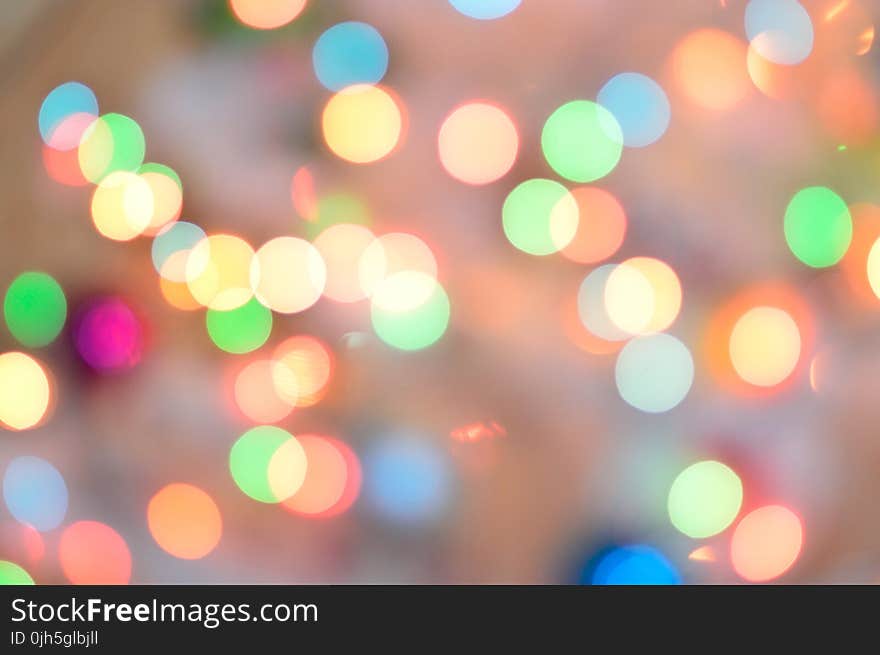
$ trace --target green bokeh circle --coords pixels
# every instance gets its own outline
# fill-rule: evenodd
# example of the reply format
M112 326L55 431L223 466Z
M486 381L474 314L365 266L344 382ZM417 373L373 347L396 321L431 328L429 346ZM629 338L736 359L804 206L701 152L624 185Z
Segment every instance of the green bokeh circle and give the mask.
M67 304L63 291L53 277L41 272L25 272L18 276L8 288L4 301L4 317L11 334L22 344L29 347L41 347L53 342L62 329L67 315Z

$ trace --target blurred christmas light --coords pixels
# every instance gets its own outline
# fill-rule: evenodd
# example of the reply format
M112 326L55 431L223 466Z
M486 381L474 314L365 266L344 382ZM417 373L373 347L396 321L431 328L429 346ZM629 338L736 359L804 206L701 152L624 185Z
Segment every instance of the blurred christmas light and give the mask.
M95 227L101 235L116 241L128 241L142 235L149 226L155 211L154 195L150 184L142 177L130 172L118 171L109 174L101 180L94 190L91 203L91 215Z
M308 0L228 0L229 7L233 15L244 25L254 29L265 30L276 29L288 24L300 15L306 6Z
M66 515L68 504L68 489L63 477L55 467L45 460L34 456L20 456L11 460L4 474L2 487L4 500L9 511L16 520L40 531L52 530L60 525Z
M374 443L364 455L364 495L370 509L379 516L391 522L405 525L430 523L441 519L451 502L451 473L447 459L431 441L410 436L392 435Z
M172 483L163 487L150 499L147 509L147 523L151 534L159 547L173 556L189 560L203 558L215 549L220 540L222 532L222 520L218 507L212 498L200 488L186 483Z
M317 40L312 52L312 61L316 77L325 88L335 92L356 84L376 84L382 80L388 68L388 48L380 33L372 26L362 22L350 21L337 24L325 31Z
M307 241L294 237L277 237L267 242L256 252L249 274L251 287L258 300L267 307L279 313L288 314L304 311L316 303L323 293L327 283L327 267L319 251Z
M3 307L6 324L11 334L23 345L33 348L47 345L55 340L63 328L67 314L67 302L63 291L55 279L46 273L30 271L20 274L15 278L6 291Z
M450 4L458 11L468 17L480 20L492 20L500 18L509 14L515 10L520 4L522 0L449 0Z
M801 339L798 327L793 318L782 309L771 307L761 306L750 309L737 320L730 337L730 358L736 372L746 381L757 386L770 387L780 384L793 372L801 355Z
M662 87L650 78L642 74L629 72L616 75L603 86L597 97L598 103L612 114L620 126L624 145L631 147L645 147L659 140L666 131L670 123L671 111L669 101Z
M454 178L467 184L478 185L488 184L501 178L510 170L515 162L519 147L519 136L514 122L505 110L496 105L484 102L470 102L458 106L446 118L440 128L438 136L439 158L444 169Z
M93 300L78 312L74 322L73 337L75 348L83 361L96 371L107 373L123 371L136 365L143 355L144 345L143 329L139 319L124 301L115 297L107 297Z
M749 92L750 82L746 68L747 48L745 43L726 32L710 28L703 28L688 35L676 46L671 59L675 79L684 95L700 108L718 111L730 110L743 101Z
M353 163L362 164L375 162L388 156L400 142L403 132L403 117L399 103L388 91L381 87L359 84L344 88L329 100L324 109L321 122L323 135L328 148L339 157Z
M203 229L193 223L182 221L178 221L164 227L155 237L152 242L151 251L152 262L157 273L164 279L179 283L186 283L186 265L189 254L193 247L207 237Z
M33 585L35 584L33 579L24 568L12 562L4 560L0 560L0 585Z
M307 462L306 473L302 484L296 492L283 502L283 507L293 513L317 517L332 509L341 499L346 489L347 479L349 474L347 460L331 440L317 435L299 435L297 439L303 448Z
M291 497L302 485L305 479L307 467L307 460L305 451L296 438L281 428L263 425L250 429L239 438L232 447L229 458L230 471L234 481L241 491L255 500L265 503L278 503Z
M326 265L327 274L323 294L334 301L345 303L355 302L366 297L360 278L360 267L361 257L376 239L372 231L362 225L343 223L330 226L321 232L313 242L315 247Z
M249 363L239 370L234 380L233 395L236 406L243 416L256 423L267 424L277 423L287 417L296 406L298 397L298 381L291 369L277 367L274 361L267 359L259 359Z
M777 64L793 65L801 62L809 56L813 48L814 34L812 22L806 9L796 0L750 0L745 10L745 29L747 37L760 55Z
M833 191L825 187L809 187L799 191L793 196L786 209L784 223L785 239L793 254L804 263L815 268L827 267L836 264L845 254L852 239L852 220L846 203Z
M219 234L206 237L193 246L186 259L185 278L190 292L195 299L204 306L213 309L224 311L235 309L247 303L254 295L251 285L251 271L255 256L253 248L242 238L228 234Z
M19 431L34 428L41 424L48 415L52 398L52 386L46 370L35 358L20 352L7 352L0 355L0 425L8 429Z
M618 355L615 370L615 379L619 393L627 403L644 412L655 413L669 411L681 403L688 394L694 379L694 362L689 350L680 340L666 333L635 338L625 345Z
M38 122L39 130L44 143L60 150L69 150L78 144L75 143L66 147L56 141L56 132L63 123L72 116L79 115L91 116L93 121L98 115L98 103L94 92L87 86L79 82L66 82L53 89L44 99L39 111Z
M58 545L58 558L63 572L69 583L79 585L127 585L131 579L132 561L130 550L124 539L111 527L101 522L86 520L73 523L66 527L61 535Z
M142 165L145 153L145 138L140 126L131 118L122 114L113 113L103 115L89 125L82 135L78 150L78 160L83 177L94 183L100 182L107 176L115 172L134 172Z
M556 173L569 180L582 183L595 181L608 175L617 165L620 159L624 138L620 124L609 110L595 103L584 100L570 101L556 109L547 120L541 133L541 147L547 162Z
M436 258L428 245L420 238L412 234L401 232L394 232L385 234L373 240L363 252L358 263L360 283L365 297L371 297L381 283L391 275L405 271L421 272L436 280L438 272Z
M521 183L510 192L504 202L502 210L503 231L512 245L526 253L540 256L555 253L569 244L576 234L579 218L578 206L572 195L563 185L549 179L532 179Z
M739 576L750 582L765 582L780 577L793 566L801 552L804 536L803 526L799 517L789 509L780 505L769 505L754 510L745 516L736 527L731 542L731 560L734 569Z
M255 299L252 299L240 307L226 311L210 309L206 312L206 325L207 331L213 343L223 351L234 354L242 354L254 351L263 345L268 339L272 329L272 312Z
M723 463L711 459L691 464L676 477L669 491L667 506L671 522L681 532L693 538L706 538L722 532L734 521L739 512L742 503L743 493L742 483L738 475Z
M314 337L306 335L291 336L279 344L272 353L272 377L277 395L292 406L305 407L316 404L323 396L330 382L335 365L333 353L325 343Z
M614 549L604 556L593 572L591 583L595 585L674 585L681 584L681 576L666 557L653 547L645 545L632 545Z
M446 330L450 319L450 302L445 290L436 280L423 273L411 271L404 271L390 276L379 285L371 300L371 321L376 334L387 344L401 350L414 351L429 347L442 337Z

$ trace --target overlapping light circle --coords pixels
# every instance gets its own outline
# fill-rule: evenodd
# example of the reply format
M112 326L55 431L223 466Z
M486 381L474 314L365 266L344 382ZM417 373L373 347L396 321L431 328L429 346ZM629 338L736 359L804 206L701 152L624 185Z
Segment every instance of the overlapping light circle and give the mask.
M18 431L35 428L43 422L50 410L52 397L52 388L47 371L36 359L22 352L7 352L0 355L0 425L8 429Z
M704 460L690 465L676 477L669 491L667 506L671 522L681 532L693 538L706 538L722 532L734 521L742 505L743 491L742 483L738 475L728 466L715 460Z
M30 271L18 275L9 286L4 297L3 309L5 322L11 334L22 344L29 347L39 347L47 345L55 340L65 324L67 313L67 302L63 291L55 279L46 273Z
M576 234L579 220L579 211L577 203L569 191L561 184L552 180L537 178L522 182L509 193L502 207L502 223L505 234L512 245L526 253L541 256L555 253L569 244Z
M319 251L310 242L294 237L277 237L267 242L255 253L249 274L249 282L257 299L267 307L279 313L290 314L303 311L316 303L324 292L327 282L327 267Z
M185 275L187 286L194 299L204 306L213 309L224 311L235 309L247 303L254 295L252 287L252 266L255 260L254 250L244 239L230 234L209 235L197 243L190 251L186 259Z
M312 62L316 76L321 84L331 91L340 91L345 88L357 84L374 85L381 81L388 68L388 48L380 33L372 26L362 22L350 21L337 24L325 31L317 40L312 52Z
M507 112L497 105L485 102L470 102L459 106L448 115L441 126L438 136L438 151L442 167L454 178L470 185L483 185L496 181L505 175L515 163L519 147L519 138L516 126Z
M637 409L650 413L659 413L668 411L679 405L687 395L694 380L694 362L689 350L678 338L662 333L653 335L637 337L626 344L618 355L615 370L615 379L619 393L626 402Z
M567 103L555 110L547 120L541 133L541 147L546 160L555 172L568 180L581 183L592 182L608 175L617 165L620 160L624 138L620 124L609 110L593 102L585 100L575 100Z
M387 344L401 350L414 351L429 347L441 338L447 329L450 317L450 303L446 292L436 279L424 273L413 271L404 271L389 276L377 288L371 299L371 321L376 334Z
M619 74L610 79L601 89L597 97L598 103L612 114L619 124L622 133L624 145L631 147L645 147L659 140L667 130L671 116L670 104L665 92L657 82L643 74L630 72Z
M777 64L792 65L800 63L808 57L813 50L814 32L812 22L809 14L802 4L796 0L750 0L745 10L745 30L752 47L764 58Z
M323 110L321 123L324 139L329 149L339 157L353 163L364 164L381 160L393 151L401 139L404 125L401 108L396 99L382 87L360 84L343 88L330 99Z
M288 432L278 427L263 425L250 429L241 436L232 447L229 458L230 471L234 481L241 491L253 499L265 503L279 503L291 497L298 491L305 481L307 466L306 453L299 441Z

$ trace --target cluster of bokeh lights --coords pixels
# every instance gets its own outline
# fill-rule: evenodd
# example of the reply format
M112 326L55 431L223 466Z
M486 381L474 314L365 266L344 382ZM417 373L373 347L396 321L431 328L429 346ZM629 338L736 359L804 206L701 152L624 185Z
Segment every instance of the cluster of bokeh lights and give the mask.
M869 14L856 2L748 1L739 33L699 26L670 47L663 70L610 72L595 89L555 100L536 126L493 98L470 96L453 102L432 132L436 171L448 183L499 196L497 230L514 256L553 259L579 273L565 308L566 333L591 356L614 361L607 374L625 412L644 422L700 398L693 390L727 392L738 399L775 398L807 378L816 391L824 354L816 351L816 317L805 293L786 281L766 280L728 291L702 320L683 320L690 299L668 248L629 238L643 224L612 181L624 161L659 145L668 131L738 110L756 90L771 99L806 98L840 148L869 142L879 110L867 80L845 59L870 52L875 35ZM400 527L440 523L454 506L456 471L447 451L418 429L383 429L360 454L337 435L289 430L289 419L321 403L333 389L339 361L331 343L308 333L284 334L289 318L326 302L363 312L378 340L402 358L440 343L452 324L452 290L429 241L408 230L379 231L361 197L325 186L310 163L291 171L290 197L299 229L252 243L245 235L205 229L184 214L182 178L167 164L147 161L147 137L133 117L101 110L95 92L75 80L51 89L37 111L44 170L58 184L91 188L89 214L96 233L116 243L147 239L160 294L171 308L197 314L207 342L230 361L224 387L233 419L247 426L229 446L228 474L243 497L297 517L330 518L347 512L363 494L365 512ZM19 348L0 353L0 426L15 433L38 429L52 418L60 387L48 364L64 334L90 376L125 375L150 353L149 327L135 299L116 293L95 293L72 304L52 274L24 270L9 283L2 303L5 324ZM670 526L693 543L692 562L713 563L723 547L732 572L748 583L777 580L796 565L805 543L805 524L799 512L762 494L745 467L712 458L694 461L679 471L667 490L666 508ZM344 20L323 30L311 46L311 69L322 95L314 132L334 165L379 168L407 144L411 104L396 89L390 49L379 29L365 22ZM125 537L105 522L75 516L62 464L28 454L10 459L1 479L4 504L23 532L17 538L43 557L42 534L57 530L57 558L64 577L73 584L126 584L137 566ZM786 190L787 202L773 219L793 270L805 275L839 267L863 303L880 302L880 208L851 203L825 179ZM206 558L220 549L226 524L214 491L177 479L162 481L143 502L147 530L161 552L184 561ZM651 543L623 542L601 550L580 577L589 584L680 584L684 577L672 559ZM249 31L284 29L306 11L308 0L227 0L230 14ZM448 0L454 18L478 26L504 20L518 10L522 0ZM508 432L493 420L451 431L460 444L490 441ZM33 578L20 562L0 561L0 583L33 584ZM823 83L812 89L804 70L817 71ZM541 167L527 168L522 161L531 154Z

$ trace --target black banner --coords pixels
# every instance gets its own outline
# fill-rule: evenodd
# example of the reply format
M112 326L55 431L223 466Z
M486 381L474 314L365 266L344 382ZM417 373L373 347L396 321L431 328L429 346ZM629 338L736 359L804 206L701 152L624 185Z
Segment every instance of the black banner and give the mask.
M628 641L632 635L719 625L731 629L731 621L749 631L766 624L777 630L786 628L786 608L799 611L791 628L812 616L833 596L874 588L772 587L650 587L378 586L165 586L89 587L41 586L35 587L0 587L0 603L4 629L0 639L0 652L16 653L28 650L81 649L120 653L185 647L250 648L274 644L293 647L304 643L341 644L360 639L369 644L393 643L414 630L429 640L477 634L488 635L501 642L526 634L578 636L588 642L613 628L617 639Z

